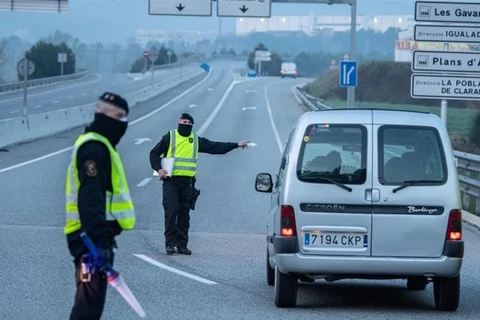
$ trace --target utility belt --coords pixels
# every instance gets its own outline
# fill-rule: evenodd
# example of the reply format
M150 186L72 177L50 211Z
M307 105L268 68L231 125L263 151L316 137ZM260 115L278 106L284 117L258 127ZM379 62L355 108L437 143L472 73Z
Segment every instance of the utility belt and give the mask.
M168 180L184 183L188 183L192 189L192 199L190 204L190 208L191 210L195 210L197 200L200 194L200 190L195 188L196 179L195 177L181 176L173 176L168 178Z

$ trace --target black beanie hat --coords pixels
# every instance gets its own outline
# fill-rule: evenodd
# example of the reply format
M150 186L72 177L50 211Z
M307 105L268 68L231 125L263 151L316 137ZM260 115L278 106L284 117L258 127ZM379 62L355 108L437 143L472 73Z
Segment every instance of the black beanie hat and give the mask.
M186 119L192 122L192 124L194 124L194 120L192 116L190 114L186 113L182 113L181 117L179 118L182 119Z
M125 110L128 115L129 111L129 108L128 103L125 99L120 96L113 93L107 92L103 93L98 99L107 103L115 105L117 107Z

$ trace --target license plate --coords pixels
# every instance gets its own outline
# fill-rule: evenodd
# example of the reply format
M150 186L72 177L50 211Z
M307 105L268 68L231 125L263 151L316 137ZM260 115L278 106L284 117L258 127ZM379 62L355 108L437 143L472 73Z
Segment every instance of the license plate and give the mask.
M368 235L364 234L341 233L315 232L309 232L304 234L304 245L311 247L343 247L364 248L368 247Z

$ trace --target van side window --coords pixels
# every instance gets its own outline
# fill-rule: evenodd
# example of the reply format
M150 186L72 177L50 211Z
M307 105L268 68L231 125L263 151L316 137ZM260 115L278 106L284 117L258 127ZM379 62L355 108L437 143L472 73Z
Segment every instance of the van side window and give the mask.
M300 181L315 183L331 183L328 179L345 184L354 184L359 185L364 184L366 180L367 144L367 129L361 125L339 124L313 124L308 126L302 138L302 143L299 155L299 159L297 167L297 176Z
M440 136L436 128L430 127L386 125L379 128L378 133L379 153L379 182L383 184L401 184L407 181L422 180L426 182L430 181L438 183L445 183L447 176L447 170L444 152Z

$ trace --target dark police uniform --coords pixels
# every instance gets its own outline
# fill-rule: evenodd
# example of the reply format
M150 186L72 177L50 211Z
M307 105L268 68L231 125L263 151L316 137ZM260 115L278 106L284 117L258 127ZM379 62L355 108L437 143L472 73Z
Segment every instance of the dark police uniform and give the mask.
M67 212L67 224L65 228L65 232L70 253L74 258L74 262L76 269L76 289L75 302L71 312L70 319L100 319L103 312L106 297L107 281L105 273L98 271L92 274L86 274L82 268L85 257L89 252L80 237L80 233L85 231L95 244L101 260L113 264L115 242L114 238L121 233L123 229L117 220L108 219L106 214L107 202L111 203L112 199L107 199L107 192L113 193L112 178L112 163L109 148L106 144L97 140L91 140L85 142L78 147L76 154L75 166L78 171L79 186L76 200L70 200L77 206L80 223L76 222L69 225ZM84 135L93 133L107 139L113 149L124 134L127 124L108 117L103 114L95 114L95 120L85 131ZM128 111L128 103L117 95L106 93L99 99ZM70 166L68 175L73 171Z
M164 233L165 237L165 243L168 254L175 253L175 245L177 253L190 255L191 251L187 248L188 240L188 232L190 225L190 217L189 213L192 200L192 194L196 178L187 176L174 175L163 180L163 205L165 212L165 229ZM202 137L198 137L198 152L216 155L225 154L239 147L238 143L224 142L215 142ZM157 172L162 168L160 156L166 157L170 144L170 132L163 136L161 140L150 152L150 162L152 169ZM185 114L181 116L191 118L191 116Z

